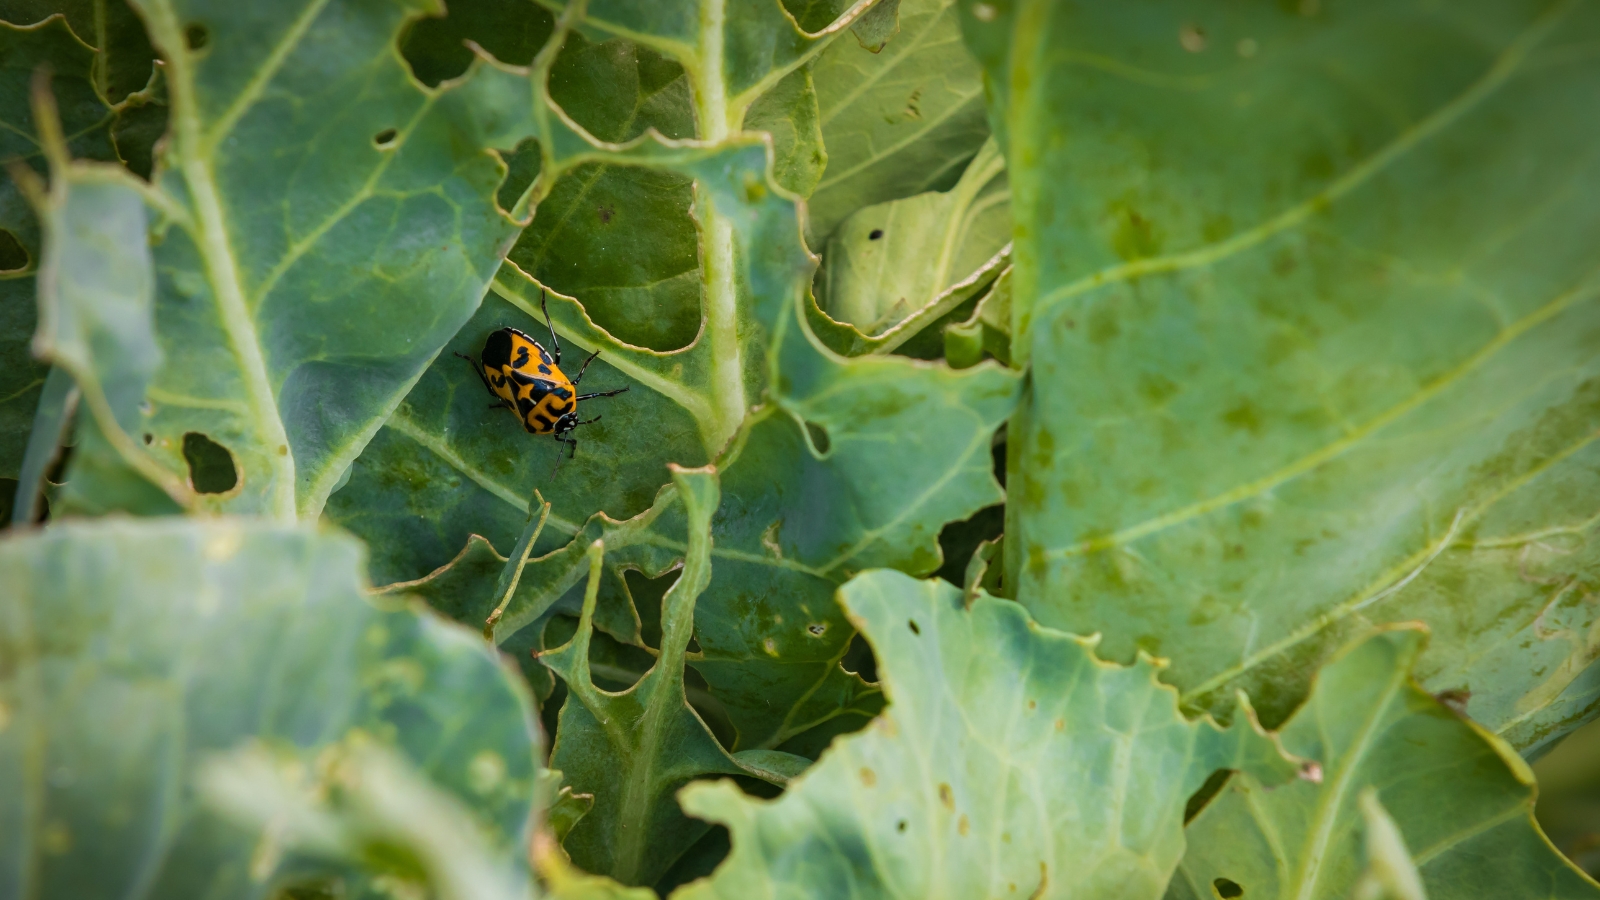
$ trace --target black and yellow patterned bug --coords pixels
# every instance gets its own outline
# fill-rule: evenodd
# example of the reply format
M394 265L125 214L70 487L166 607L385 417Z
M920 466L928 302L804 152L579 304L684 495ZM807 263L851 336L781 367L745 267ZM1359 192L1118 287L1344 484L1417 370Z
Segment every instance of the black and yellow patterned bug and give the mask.
M558 441L569 445L571 458L576 456L577 440L570 435L577 427L600 421L600 416L587 420L578 420L577 405L582 400L615 396L629 388L578 395L576 389L589 365L601 352L597 348L583 363L576 376L569 379L560 368L561 349L548 313L546 295L541 290L541 309L545 316L554 351L553 355L527 334L514 328L504 327L489 335L479 361L460 353L455 354L468 361L496 401L488 407L511 409L529 434L550 434ZM562 460L558 452L554 475Z

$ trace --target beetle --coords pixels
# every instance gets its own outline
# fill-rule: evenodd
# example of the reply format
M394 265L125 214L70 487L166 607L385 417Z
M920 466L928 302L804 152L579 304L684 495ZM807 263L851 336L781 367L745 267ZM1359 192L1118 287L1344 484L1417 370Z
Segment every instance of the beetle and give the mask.
M601 415L585 421L578 418L577 404L585 400L615 396L626 391L628 387L579 395L576 389L589 365L601 352L598 348L585 359L575 377L570 378L559 368L562 352L547 309L547 295L541 290L541 305L554 351L553 355L528 334L507 326L489 334L479 361L459 352L454 355L468 361L495 401L489 409L504 408L513 411L528 434L548 434L570 447L570 458L575 458L578 440L570 435L577 427L599 422ZM559 469L561 458L559 451L552 477Z

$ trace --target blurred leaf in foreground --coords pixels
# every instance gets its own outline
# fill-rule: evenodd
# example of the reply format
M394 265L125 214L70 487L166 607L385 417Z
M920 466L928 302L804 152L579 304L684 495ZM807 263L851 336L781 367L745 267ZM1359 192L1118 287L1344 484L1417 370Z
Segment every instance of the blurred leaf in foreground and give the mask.
M21 897L198 896L262 897L270 893L268 879L310 876L303 859L259 854L259 837L202 810L193 779L207 757L251 741L308 759L354 735L388 747L470 808L472 821L499 854L524 846L535 777L536 742L529 699L519 678L487 651L480 637L389 597L379 606L367 599L361 547L354 539L309 527L285 527L254 520L173 518L66 524L0 542L0 660L0 895Z

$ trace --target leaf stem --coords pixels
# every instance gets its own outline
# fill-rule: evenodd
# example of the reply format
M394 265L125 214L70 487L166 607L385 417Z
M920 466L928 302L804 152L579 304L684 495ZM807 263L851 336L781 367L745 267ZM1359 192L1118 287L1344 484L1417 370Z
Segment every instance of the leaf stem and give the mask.
M742 351L739 340L737 287L733 224L717 210L709 190L697 184L695 206L701 229L701 261L703 284L703 306L710 348L712 420L705 433L708 454L714 455L734 434L747 409ZM700 139L710 144L725 141L733 132L724 76L725 0L705 0L700 4L701 55L694 65L686 67L693 90Z
M222 326L240 370L257 433L256 441L272 477L266 507L279 518L291 521L296 518L295 463L279 411L256 328L245 297L242 280L227 231L224 213L201 122L189 51L176 14L169 1L149 4L149 26L166 59L172 118L172 132L178 167L189 193L196 227L194 231Z
M650 830L641 826L648 821L657 799L654 789L657 780L654 768L663 739L688 707L683 687L685 656L693 632L696 601L710 582L711 518L721 500L715 468L690 469L670 466L687 517L688 546L680 576L663 597L660 654L654 667L639 681L639 695L644 707L633 746L639 750L621 787L620 822L630 825L620 830L612 875L625 883L635 884L644 862Z

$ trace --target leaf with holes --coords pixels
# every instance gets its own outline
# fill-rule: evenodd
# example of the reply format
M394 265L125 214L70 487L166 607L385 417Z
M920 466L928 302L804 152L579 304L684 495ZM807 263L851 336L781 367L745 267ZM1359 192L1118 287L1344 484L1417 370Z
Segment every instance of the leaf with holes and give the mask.
M170 0L136 2L162 60L171 123L149 186L126 174L117 189L152 208L150 239L123 248L130 257L145 254L156 273L155 305L162 360L151 379L140 420L124 427L143 441L148 461L197 490L201 508L314 518L348 466L451 334L469 317L517 224L494 204L504 167L491 151L493 106L457 83L426 91L409 77L394 40L407 19L431 8L428 4L287 3L265 7ZM207 478L192 465L197 453L230 456L234 478Z
M561 769L575 791L594 794L595 804L566 837L564 846L578 864L589 871L607 872L627 884L652 884L704 831L706 826L686 820L669 797L695 776L742 771L688 704L683 690L684 658L693 632L696 601L711 578L710 521L721 499L715 470L674 469L673 477L685 510L690 544L680 576L662 600L661 652L654 667L628 689L616 695L595 689L590 671L590 642L605 549L603 540L588 546L588 586L576 635L569 643L541 655L541 660L564 679L570 695L563 707L551 765Z
M1600 210L1600 168L1590 153L1600 122L1582 113L1600 82L1600 60L1581 49L1600 36L1600 10L1576 3L1466 3L1439 10L1376 4L1295 14L1206 2L1132 17L1119 8L973 2L963 5L967 39L986 67L1007 149L1017 233L1012 299L1014 357L1032 364L1032 389L1010 432L1006 580L1041 621L1080 632L1103 631L1111 658L1129 659L1138 647L1171 659L1170 677L1191 705L1220 709L1238 686L1258 698L1264 721L1281 721L1300 699L1319 661L1370 623L1424 619L1440 636L1419 667L1430 689L1457 692L1473 717L1529 753L1600 711L1593 625L1600 617L1594 585L1600 500L1600 275L1590 249Z
M644 137L622 146L589 137L565 151L576 119L546 119L557 82L530 70L531 133L546 127L548 153L534 196L589 161L666 170L696 185L702 329L692 345L668 353L625 343L599 326L586 304L551 293L512 264L503 269L478 320L456 339L462 352L473 353L491 329L507 323L541 336L544 305L567 351L604 351L589 373L598 386L629 385L629 393L606 401L604 419L580 438L583 449L552 478L553 445L528 439L503 412L489 415L475 374L460 360L440 358L361 462L329 511L380 548L381 577L416 578L448 562L472 532L507 548L528 514L528 500L536 484L553 505L550 533L574 535L580 526L624 530L606 538L611 583L630 566L655 576L683 552L682 520L667 494L650 506L648 489L663 483L666 463L719 462L726 502L713 527L717 574L697 610L697 636L703 655L693 662L732 717L739 750L771 749L815 726L870 706L873 690L838 666L852 633L830 597L835 586L862 567L891 564L921 574L938 567L937 530L1000 498L990 471L990 438L1014 401L1015 378L987 366L965 374L899 359L845 361L818 345L800 318L812 264L799 234L797 203L768 182L769 152L760 136L730 138L714 146ZM500 641L574 600L582 554L599 530L557 552L543 545L495 631ZM733 83L776 84L805 61L807 51L780 57L767 74L730 75L728 84L709 83L696 51L658 40L656 50L677 54L696 100ZM612 636L637 641L625 599L611 604L602 596L600 607ZM631 91L642 56L607 42ZM727 100L715 115L730 122L748 98ZM392 485L411 484L418 493L398 509ZM594 44L578 44L590 66ZM892 457L882 451L893 440L901 450ZM591 218L570 227L604 227Z
M836 350L851 355L894 351L924 332L941 333L934 323L951 315L992 283L1008 261L1011 225L1003 157L994 141L989 141L949 192L932 192L865 208L846 219L828 240L815 289L819 306L844 328L829 322L817 330Z
M821 132L829 162L809 202L808 238L813 247L823 246L840 222L864 207L952 187L988 135L981 69L962 47L956 0L901 0L898 5L898 30L876 53L856 40L837 40L819 56L812 73L817 92Z
M1511 748L1430 696L1413 680L1412 669L1425 643L1425 632L1413 626L1385 629L1346 648L1318 674L1306 704L1285 724L1280 736L1288 751L1320 761L1323 781L1266 788L1248 774L1239 774L1186 828L1189 848L1170 896L1176 900L1222 896L1266 898L1350 897L1363 876L1363 830L1375 825L1361 798L1372 788L1413 862L1429 899L1600 897L1600 888L1558 854L1533 821L1534 776ZM1378 867L1369 832L1366 857Z
M686 810L729 826L733 853L711 879L675 894L675 898L776 896L994 896L1159 898L1183 851L1183 809L1188 796L1217 768L1245 768L1276 784L1295 776L1299 768L1243 716L1228 730L1208 720L1189 722L1177 711L1177 692L1156 682L1156 666L1146 657L1127 669L1096 659L1091 641L1039 627L1015 604L980 594L968 609L959 590L940 580L918 582L897 572L870 572L842 588L841 600L876 651L890 706L864 733L847 736L773 803L745 797L730 783L692 786L682 794Z
M0 160L13 168L0 182L0 484L16 482L23 474L24 458L49 367L34 358L30 343L36 326L35 279L41 258L40 225L22 189L29 173L39 180L46 176L46 157L30 99L37 71L47 71L56 111L71 153L76 157L110 161L118 160L111 129L118 111L108 104L95 49L84 43L61 16L49 16L46 10L7 10L0 24L0 140ZM56 434L41 434L41 448L35 452L34 468L37 472L55 450ZM65 390L58 390L50 403L57 415L65 401ZM32 505L37 475L30 482L24 504ZM0 514L9 510L9 496L0 491Z
M365 597L361 547L350 537L252 519L168 519L67 523L0 542L0 580L8 587L0 609L0 642L9 665L0 676L0 702L8 716L0 741L0 868L7 896L191 896L209 891L241 897L267 896L274 876L315 875L298 855L263 851L259 835L230 826L202 807L195 778L207 757L251 740L311 760L341 741L361 739L390 747L472 811L467 818L502 859L523 844L536 771L535 738L527 692L474 635L393 599L376 606Z

